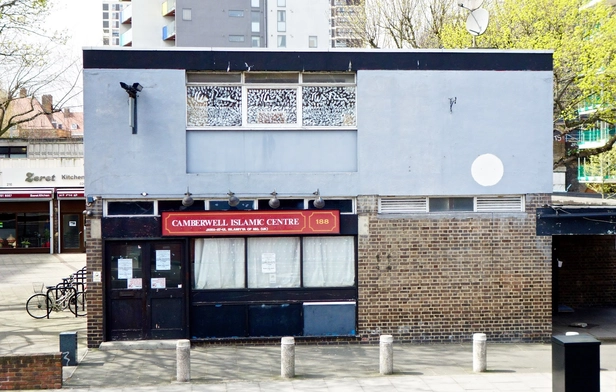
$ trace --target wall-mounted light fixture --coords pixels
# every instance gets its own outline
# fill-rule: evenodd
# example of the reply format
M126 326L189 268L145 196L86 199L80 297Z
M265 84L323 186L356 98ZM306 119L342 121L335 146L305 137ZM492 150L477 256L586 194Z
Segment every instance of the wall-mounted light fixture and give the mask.
M270 194L273 196L269 201L268 203L271 208L276 209L280 207L280 201L277 197L277 193L275 190Z
M239 203L240 201L230 189L229 192L227 194L229 197L228 202L229 206L234 207L236 207Z
M145 197L149 195L148 194L147 192L141 192L141 194L140 192L141 196Z
M120 82L121 87L128 93L129 97L129 125L132 129L132 134L137 134L137 99L138 95L137 93L143 91L143 86L138 83L134 83L130 86L124 82Z
M318 209L322 209L325 205L325 203L321 196L320 197L320 192L318 188L314 193L312 194L316 196L315 200L313 202L314 207Z
M189 190L189 187L187 187L187 191L184 195L184 197L182 200L182 205L188 207L194 204L194 199L191 197L192 195Z

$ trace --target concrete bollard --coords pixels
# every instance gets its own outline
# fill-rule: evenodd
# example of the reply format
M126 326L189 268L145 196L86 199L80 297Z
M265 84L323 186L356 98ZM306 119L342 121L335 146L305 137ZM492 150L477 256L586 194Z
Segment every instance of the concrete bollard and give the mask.
M473 336L473 372L485 372L487 368L487 339L486 334L482 333L474 333Z
M380 335L380 374L384 375L388 375L393 374L393 335Z
M177 372L177 382L186 382L190 381L190 340L178 340L176 344L176 350Z
M295 343L293 337L282 337L281 342L281 377L286 378L293 378L295 375Z

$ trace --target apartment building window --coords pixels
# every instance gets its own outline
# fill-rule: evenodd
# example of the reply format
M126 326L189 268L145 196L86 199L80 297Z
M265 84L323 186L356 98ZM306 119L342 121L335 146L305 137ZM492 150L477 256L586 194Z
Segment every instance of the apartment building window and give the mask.
M103 19L109 19L109 12L103 12Z
M317 48L317 36L309 36L309 48Z
M259 36L252 36L251 39L252 47L261 47L261 43L260 38Z
M260 0L251 0L251 7L254 8L260 8Z
M116 12L113 12L112 15L112 19L119 19L120 17L120 13Z
M120 4L114 4L112 7L113 10L116 11L121 11L122 9L122 5Z
M277 31L280 32L286 32L286 11L282 10L278 10L277 13ZM281 47L280 45L277 47Z
M277 0L277 6L280 7L286 7L286 0Z
M112 27L115 28L119 28L119 21L113 21L112 23Z
M286 35L278 35L277 38L277 47L281 48L285 48L286 46Z
M258 11L252 11L251 14L251 32L256 33L260 32L260 27L261 13Z
M192 9L190 8L186 8L182 9L182 18L183 20L188 21L192 20Z
M242 10L229 10L228 13L229 17L244 17L244 11Z
M108 20L104 20L103 23L103 28L109 28L109 22Z
M103 3L102 8L104 11L109 10L109 4L104 4Z
M229 41L232 42L243 42L245 41L245 37L242 35L229 35Z
M355 73L309 73L255 72L243 73L188 73L187 78L187 123L189 128L196 129L202 128L237 127L261 128L268 127L284 128L311 127L356 127L356 92Z

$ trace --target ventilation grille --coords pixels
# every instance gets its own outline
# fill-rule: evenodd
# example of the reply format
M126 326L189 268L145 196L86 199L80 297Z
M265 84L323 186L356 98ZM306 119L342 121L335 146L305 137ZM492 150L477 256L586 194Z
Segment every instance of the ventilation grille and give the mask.
M524 212L524 200L523 196L482 196L476 198L476 212Z
M425 197L417 198L380 198L379 203L379 213L389 213L393 214L398 213L424 213L428 212L427 207L427 200Z

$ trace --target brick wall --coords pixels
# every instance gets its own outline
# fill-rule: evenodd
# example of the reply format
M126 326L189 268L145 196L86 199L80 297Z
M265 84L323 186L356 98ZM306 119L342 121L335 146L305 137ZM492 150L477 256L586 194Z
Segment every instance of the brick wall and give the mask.
M562 267L556 267L557 295L557 302L574 308L600 306L612 306L616 305L616 260L616 236L573 235L571 236L553 236L554 261L562 260Z
M53 354L24 354L0 356L0 390L46 389L58 389L62 388L62 370L61 353Z
M361 219L368 219L369 231L360 232L358 241L359 271L358 331L364 342L377 342L380 334L393 334L397 341L416 342L456 342L472 340L472 333L485 332L490 340L534 342L548 341L551 335L551 238L535 236L535 208L549 203L549 195L527 195L525 213L469 213L386 215L377 213L377 198L373 196L359 197L358 210Z
M102 241L98 232L99 232L102 213L102 201L99 200L87 208L93 212L92 216L87 217L86 222L86 262L88 274L87 281L88 288L87 303L88 316L87 319L87 346L90 348L97 348L103 340L103 309L104 287L103 282L95 284L92 280L93 272L100 272L104 280L104 275L102 259ZM93 227L95 232L93 237Z

